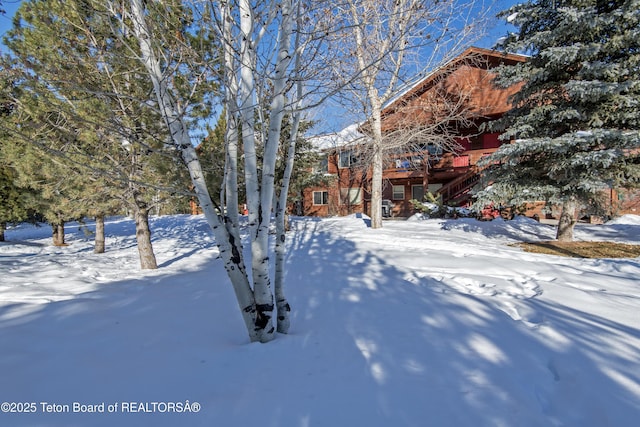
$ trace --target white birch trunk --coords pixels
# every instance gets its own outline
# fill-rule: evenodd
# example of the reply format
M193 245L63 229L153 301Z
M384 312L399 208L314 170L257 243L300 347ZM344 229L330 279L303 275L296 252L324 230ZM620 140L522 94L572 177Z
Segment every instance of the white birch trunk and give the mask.
M302 115L301 111L303 94L303 88L302 81L297 81L295 96L296 100L291 122L290 138L288 142L285 167L277 200L275 213L276 219L275 270L274 287L277 315L277 332L287 334L290 327L290 316L291 308L284 291L286 243L287 219L286 213L289 189L294 163L296 151L296 144ZM300 38L296 36L294 46L289 48L295 53L295 70L301 69ZM297 18L301 19L299 4ZM286 5L291 7L291 2ZM290 13L294 12L292 8Z
M371 121L373 138L372 149L372 171L371 194L371 210L370 214L371 220L371 227L375 229L382 227L382 205L383 163L383 143L381 127L381 108L377 99L373 99L372 117Z
M290 325L290 314L291 308L286 298L284 290L285 266L286 244L286 214L289 186L293 169L299 126L301 118L301 114L297 110L293 118L285 168L279 196L276 207L276 235L275 254L276 258L275 267L274 292L276 301L277 319L277 331L284 334L288 333Z
M285 0L281 3L282 17L278 42L278 49L275 76L272 80L273 88L273 96L269 109L269 128L264 153L262 168L261 195L260 193L262 215L258 228L254 255L254 290L258 312L262 312L264 316L273 317L274 306L269 277L269 264L268 250L269 228L271 221L271 214L274 194L276 159L281 136L282 122L284 117L286 99L285 95L287 79L286 73L291 61L291 36L293 24L291 5L291 0ZM284 291L280 288L279 292Z
M359 71L362 73L362 79L367 92L366 96L371 109L372 155L371 210L370 215L372 228L382 228L382 157L383 151L381 125L381 102L378 94L378 90L375 86L376 77L379 71L376 69L376 65L369 63L367 56L367 49L365 45L365 28L360 20L358 8L356 2L350 2L351 17L354 23L354 31L356 47L356 57ZM380 46L381 51L385 51L387 46ZM387 43L386 40L381 43Z
M255 97L255 85L253 71L253 67L256 61L253 36L254 26L251 6L248 0L239 0L240 22L240 75L238 103L239 116L242 128L242 139L244 154L246 197L249 214L249 225L253 236L257 228L259 213L259 192L258 171L255 134L255 120L254 115L257 108Z
M269 251L269 229L275 193L275 167L286 103L287 75L292 62L291 41L293 31L292 0L273 5L259 31L254 20L252 6L249 0L238 0L239 34L233 34L231 3L227 0L220 1L221 39L224 44L225 88L225 104L227 108L227 121L224 196L227 212L224 221L216 213L206 186L198 158L189 138L188 129L179 108L152 46L152 36L144 19L145 12L142 0L130 0L134 33L140 45L142 59L153 84L159 108L169 130L174 145L187 166L202 210L213 231L242 312L251 341L269 342L275 335L273 324L274 298L271 289ZM272 99L267 111L269 127L260 141L265 143L262 164L258 163L256 116L263 112L257 102L257 90L256 79L266 78L258 74L257 45L278 12L282 16L276 48L275 76L269 77ZM238 162L238 127L241 127L251 251L251 276L246 272L238 228L237 166ZM280 311L287 314L280 330L288 330L288 305L284 296L281 279L275 294L281 303ZM283 214L286 205L287 179L282 208ZM293 145L291 159L295 150Z
M225 196L223 209L227 208L226 221L226 229L238 249L239 253L243 253L239 229L238 182L238 117L237 102L238 86L234 74L235 67L234 62L234 56L232 50L233 42L231 28L231 10L227 0L221 2L221 12L223 24L223 31L225 82L225 101L227 124L225 139L225 175L223 185Z
M258 163L256 147L256 139L255 114L258 108L256 99L254 74L256 61L255 41L253 35L255 29L252 10L248 0L239 0L241 43L240 64L239 105L245 161L245 179L247 202L249 213L250 241L252 258L252 266L253 292L255 300L256 316L255 328L261 342L271 341L275 336L275 329L272 322L273 302L269 281L268 231L270 220L270 201L266 202L262 200L258 172Z
M139 43L143 62L149 76L152 81L159 108L169 130L174 146L181 156L188 169L197 196L205 217L213 232L228 274L232 283L241 312L251 341L259 340L259 334L255 331L256 319L255 301L246 273L242 256L240 241L229 234L221 222L216 213L208 191L197 155L191 143L187 128L170 94L166 79L161 70L160 64L153 50L151 43L151 37L145 19L142 0L131 0L132 23L135 35Z

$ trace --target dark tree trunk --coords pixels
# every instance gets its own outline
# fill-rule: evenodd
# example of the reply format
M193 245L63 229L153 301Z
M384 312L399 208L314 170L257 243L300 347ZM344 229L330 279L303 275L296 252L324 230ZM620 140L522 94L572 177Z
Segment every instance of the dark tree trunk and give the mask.
M0 222L0 242L4 242L5 240L5 234L6 226L6 222Z
M151 234L149 226L149 210L145 207L137 206L135 214L136 232L136 237L141 266L142 269L156 269L157 265L151 241Z
M105 244L104 221L104 215L100 215L95 218L96 225L95 240L95 244L94 253L105 253Z
M58 224L52 224L52 237L54 246L66 246L65 239L65 234L64 221L60 220Z
M573 230L576 223L576 218L577 204L574 199L568 199L563 202L562 206L562 210L559 221L557 231L556 239L559 241L573 241Z

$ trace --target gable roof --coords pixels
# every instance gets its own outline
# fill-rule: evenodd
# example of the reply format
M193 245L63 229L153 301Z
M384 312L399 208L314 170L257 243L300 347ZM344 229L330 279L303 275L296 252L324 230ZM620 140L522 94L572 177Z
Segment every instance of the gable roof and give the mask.
M475 104L471 110L476 114L486 116L501 114L511 108L507 98L519 89L520 85L507 89L495 89L491 83L494 75L490 70L502 64L512 65L518 63L526 62L529 58L523 55L503 53L493 50L474 47L470 47L458 56L442 65L423 78L414 83L409 85L386 104L382 111L383 130L393 128L393 124L411 114L410 121L427 120L427 115L414 109L408 113L406 107L423 96L446 77L451 77L450 84L459 86L462 82L469 93L469 97ZM315 136L311 138L313 147L320 151L350 147L369 142L369 138L363 131L367 125L367 121L363 123L353 124L336 133Z
M396 128L402 122L410 120L414 122L429 120L432 113L425 112L425 108L438 101L431 93L437 89L446 91L446 95L455 97L464 92L467 110L470 114L486 117L502 114L510 109L509 97L519 89L522 85L516 85L507 89L496 88L492 83L495 74L490 70L502 64L511 65L528 61L528 56L504 53L492 50L474 47L470 47L457 57L441 66L409 88L401 92L382 109L383 130Z

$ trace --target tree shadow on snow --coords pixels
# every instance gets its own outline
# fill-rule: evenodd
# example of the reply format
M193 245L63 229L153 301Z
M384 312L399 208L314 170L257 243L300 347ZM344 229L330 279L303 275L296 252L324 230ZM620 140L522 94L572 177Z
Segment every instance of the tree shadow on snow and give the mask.
M554 239L556 231L555 226L547 224L542 224L530 219L522 217L515 217L517 219L506 221L501 218L495 219L491 221L482 221L471 218L466 218L454 220L444 220L441 227L444 230L460 230L465 232L481 234L489 238L504 237L521 241L523 234L527 235L527 241L532 240L545 240Z
M572 426L631 425L640 408L630 385L638 384L637 362L632 361L637 349L632 342L624 355L612 354L611 347L600 338L605 331L640 336L637 330L531 299L520 302L538 314L539 323L516 321L482 298L457 292L437 280L427 277L419 279L389 264L374 253L358 250L353 242L324 230L319 222L301 221L293 234L287 264L288 294L293 308L292 335L284 345L296 346L282 374L287 387L278 389L278 399L264 420L267 425L352 425L385 426L393 425L524 426L568 425ZM618 366L629 367L628 371L617 371ZM296 407L289 406L287 402L298 402Z
M258 424L265 426L470 426L632 426L640 410L638 403L637 341L630 340L625 347L606 341L611 337L640 337L639 330L533 298L518 301L532 312L528 324L516 321L479 296L463 294L431 277L417 277L392 265L374 253L362 250L331 227L331 221L294 220L287 257L286 291L292 307L292 332L268 344L247 344L246 332L221 261L213 259L196 272L151 273L148 278L110 283L69 300L36 305L18 304L0 307L2 401L70 403L196 401L202 405L199 413L27 414L2 414L3 423L14 426L57 426L80 425L103 426L240 426Z
M221 405L211 394L212 385L231 382L224 376L225 366L243 346L247 338L228 282L215 279L225 274L221 262L213 259L199 271L172 272L165 275L158 271L150 272L148 277L104 283L96 290L75 295L69 295L69 299L38 304L17 303L0 305L0 341L4 345L0 357L0 369L3 373L0 394L0 401L33 402L37 404L37 413L2 413L1 425L62 427L79 425L104 426L173 426L177 425L200 426L221 425L211 418L213 409ZM180 413L168 410L166 405L153 412L124 411L121 403L186 402L199 402L201 407L198 413ZM119 404L119 409L112 413L73 413L73 402L84 404ZM56 413L45 412L40 402L68 405L69 412Z
M5 246L13 245L17 245L33 247L44 247L48 245L45 243L39 242L35 242L24 240L10 240L8 239L0 242L0 245L7 245Z

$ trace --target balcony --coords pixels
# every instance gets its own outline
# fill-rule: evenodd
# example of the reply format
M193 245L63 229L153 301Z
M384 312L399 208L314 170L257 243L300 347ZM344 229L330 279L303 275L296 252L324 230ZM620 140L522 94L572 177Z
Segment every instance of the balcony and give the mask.
M451 153L445 153L439 156L429 155L427 152L423 153L413 153L407 156L398 156L387 162L383 171L383 175L385 179L400 179L419 178L424 177L426 170L432 179L433 178L448 180L453 179L465 173L476 164L481 157L489 155L497 149L479 149L477 150L468 150L458 155ZM425 159L428 159L428 164L425 164Z
M389 179L419 178L424 176L424 158L420 155L413 155L408 157L398 157L388 162L385 166L383 173L384 178Z

